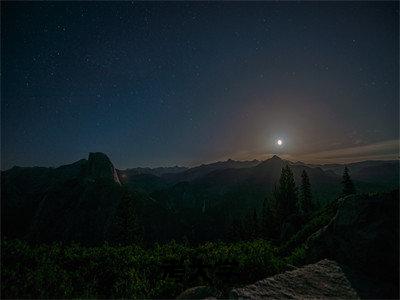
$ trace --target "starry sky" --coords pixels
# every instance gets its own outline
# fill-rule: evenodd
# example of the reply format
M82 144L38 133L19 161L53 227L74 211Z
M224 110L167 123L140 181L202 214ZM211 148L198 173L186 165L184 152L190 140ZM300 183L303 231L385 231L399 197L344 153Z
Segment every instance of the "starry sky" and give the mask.
M79 2L1 2L1 105L2 169L14 166L56 166L87 157L88 152L98 151L107 153L117 167L189 165L228 159L263 159L275 154L291 159L312 162L343 162L367 159L390 159L398 157L399 137L399 28L399 7L397 2ZM275 143L282 138L282 147Z

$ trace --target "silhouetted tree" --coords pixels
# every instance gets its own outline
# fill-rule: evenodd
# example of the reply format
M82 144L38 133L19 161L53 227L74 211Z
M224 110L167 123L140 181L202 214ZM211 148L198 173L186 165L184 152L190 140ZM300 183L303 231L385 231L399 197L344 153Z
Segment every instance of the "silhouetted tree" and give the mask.
M282 170L280 178L278 187L275 191L275 196L277 207L277 221L281 224L286 218L290 216L298 213L297 205L298 199L297 194L297 190L294 179L293 174L288 164Z
M305 170L303 170L301 176L300 197L300 208L303 214L308 215L312 210L312 199L311 186L309 180L309 178Z
M342 191L342 195L345 196L353 194L355 194L355 188L353 183L350 177L348 168L345 166L342 179L343 190Z
M250 224L251 224L251 228L250 233L252 238L256 238L259 237L259 225L258 216L256 210L257 209L253 209L253 211Z
M260 235L266 238L274 238L276 235L276 214L275 203L271 200L267 198L265 198L263 202L262 210L261 215L260 222Z
M260 230L263 236L267 236L268 220L268 212L269 208L268 206L268 202L267 198L265 198L262 205L261 217L260 224Z
M233 241L243 240L244 232L242 221L239 219L233 219L229 230L228 231L229 239Z
M111 230L111 237L114 242L121 244L128 244L140 242L142 241L143 234L142 229L138 221L136 210L136 202L132 194L127 191L124 191L118 206L115 213L114 220Z
M259 235L259 225L257 213L255 209L251 209L253 210L249 210L243 218L243 223L242 221L244 231L243 234L243 239L247 240L250 239L254 239L258 237Z

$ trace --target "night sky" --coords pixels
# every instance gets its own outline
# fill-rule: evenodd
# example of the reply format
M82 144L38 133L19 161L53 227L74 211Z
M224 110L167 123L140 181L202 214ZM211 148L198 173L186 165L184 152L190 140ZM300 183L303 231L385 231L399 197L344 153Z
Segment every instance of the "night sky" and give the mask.
M145 166L191 165L225 159L264 159L275 153L291 159L312 162L336 162L396 158L398 153L399 114L399 11L397 2L365 2L348 3L238 2L141 2L61 2L1 3L1 89L2 169L14 166L57 166L88 157L88 152L99 151L107 154L118 168ZM284 145L276 146L277 139L282 139Z

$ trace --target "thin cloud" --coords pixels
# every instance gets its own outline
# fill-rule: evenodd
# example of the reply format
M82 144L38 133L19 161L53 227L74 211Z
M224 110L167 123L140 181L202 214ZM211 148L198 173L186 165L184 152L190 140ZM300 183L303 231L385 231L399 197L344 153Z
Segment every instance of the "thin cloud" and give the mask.
M380 159L384 160L391 159L399 159L399 140L390 140L386 141L365 145L332 150L323 151L315 153L310 154L302 155L297 158L311 162L345 162L367 160L375 160Z

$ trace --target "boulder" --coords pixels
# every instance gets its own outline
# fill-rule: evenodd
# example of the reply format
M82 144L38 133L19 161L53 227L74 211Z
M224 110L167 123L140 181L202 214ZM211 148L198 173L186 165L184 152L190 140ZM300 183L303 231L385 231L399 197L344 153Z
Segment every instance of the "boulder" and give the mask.
M237 299L303 299L307 298L318 299L358 299L359 296L350 283L340 265L333 261L325 259L317 263L308 265L298 269L273 276L244 287L232 289L229 295L230 298Z

